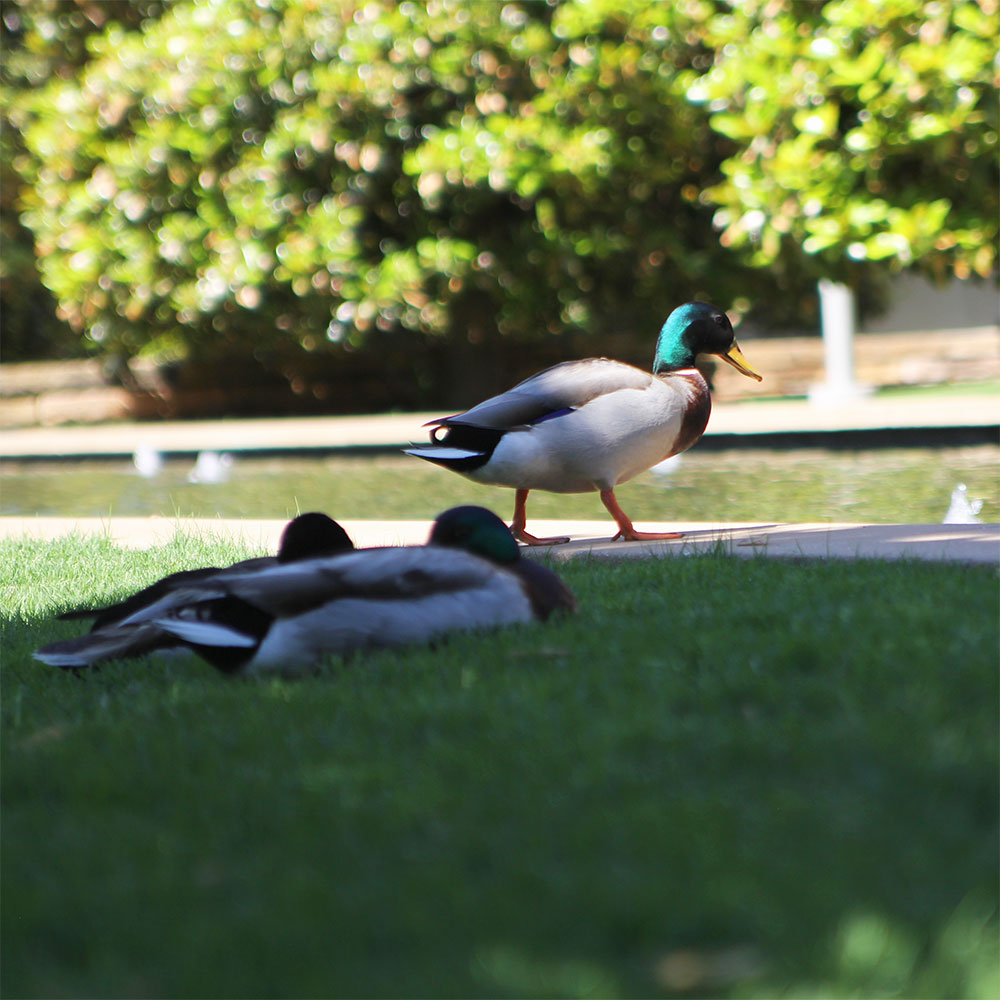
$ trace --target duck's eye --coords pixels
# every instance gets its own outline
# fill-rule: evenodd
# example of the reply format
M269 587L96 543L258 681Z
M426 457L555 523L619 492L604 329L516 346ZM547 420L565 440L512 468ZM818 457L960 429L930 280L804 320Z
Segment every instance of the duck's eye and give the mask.
M724 314L717 314L713 316L714 322L721 327L725 327L727 319Z

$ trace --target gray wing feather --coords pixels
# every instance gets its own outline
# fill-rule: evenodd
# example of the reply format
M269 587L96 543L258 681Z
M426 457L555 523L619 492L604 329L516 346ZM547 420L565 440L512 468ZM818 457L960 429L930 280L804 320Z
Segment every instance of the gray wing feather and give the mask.
M489 562L471 554L454 549L415 547L363 550L343 555L295 562L274 567L261 572L232 577L221 583L221 589L277 616L300 613L342 597L400 599L420 597L431 593L461 590L481 585L495 570Z
M462 413L430 422L431 425L467 424L498 429L509 429L530 424L550 413L569 408L577 408L604 394L626 388L645 389L653 382L655 376L634 366L604 358L592 358L561 363L534 375L501 394L490 398Z

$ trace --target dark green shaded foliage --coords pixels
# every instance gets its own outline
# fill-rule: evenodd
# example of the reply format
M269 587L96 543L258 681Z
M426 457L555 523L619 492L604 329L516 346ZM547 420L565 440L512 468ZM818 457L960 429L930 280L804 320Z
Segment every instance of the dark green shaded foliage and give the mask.
M3 317L3 334L0 345L3 361L82 356L87 350L80 337L56 315L57 305L49 289L42 284L36 264L34 240L18 219L23 184L18 172L24 170L30 159L21 131L25 119L18 109L24 97L54 79L70 80L88 60L87 39L114 24L133 31L162 12L160 0L136 0L114 3L68 0L5 0L0 13L0 126L0 238L4 247L0 262L0 313Z

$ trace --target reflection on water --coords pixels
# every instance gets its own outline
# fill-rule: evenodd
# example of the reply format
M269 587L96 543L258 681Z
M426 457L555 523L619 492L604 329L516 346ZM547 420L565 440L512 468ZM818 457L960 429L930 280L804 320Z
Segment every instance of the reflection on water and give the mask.
M3 463L0 469L0 513L7 515L90 516L170 516L287 518L299 511L318 509L344 519L369 518L424 519L458 503L480 503L509 518L514 503L511 490L480 486L444 470L402 455L372 458L272 459L233 460L225 482L189 482L192 460L169 461L147 478L138 474L132 462ZM616 491L624 507L635 520L701 520L942 522L958 484L965 484L969 500L982 501L979 520L1000 521L1000 446L977 446L948 449L895 449L848 452L823 450L690 452L664 472L645 474ZM529 503L529 517L606 518L597 494L558 495L536 492Z

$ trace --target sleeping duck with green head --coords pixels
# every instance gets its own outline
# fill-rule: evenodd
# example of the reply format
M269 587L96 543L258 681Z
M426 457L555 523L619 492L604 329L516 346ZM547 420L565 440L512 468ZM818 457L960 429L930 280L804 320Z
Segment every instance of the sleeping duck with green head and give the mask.
M566 542L568 538L537 538L526 531L526 500L531 489L562 493L597 492L619 528L615 537L628 541L680 537L679 532L638 532L615 498L615 488L658 463L691 447L703 435L712 408L708 384L694 364L698 354L715 354L751 379L763 379L742 356L726 313L707 303L690 302L675 309L663 324L655 349L652 372L604 357L564 362L545 370L462 413L431 421L431 445L406 448L407 453L438 464L480 483L507 486L516 489L512 534L527 544Z
M170 603L149 603L113 628L105 629L100 645L72 640L48 645L35 655L45 663L72 668L91 666L105 660L135 654L134 632L148 629L192 650L224 673L250 675L275 671L287 674L310 672L326 655L351 653L368 648L431 642L451 632L544 620L557 610L575 611L575 597L554 572L520 556L519 548L503 521L483 507L456 507L437 517L427 545L364 549L336 555L301 559L198 580L172 592Z

